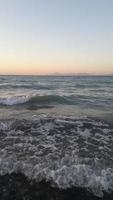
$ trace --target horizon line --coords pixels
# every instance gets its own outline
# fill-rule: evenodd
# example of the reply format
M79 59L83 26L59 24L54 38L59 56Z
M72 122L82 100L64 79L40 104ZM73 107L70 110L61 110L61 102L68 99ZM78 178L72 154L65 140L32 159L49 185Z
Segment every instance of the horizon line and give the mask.
M0 76L113 76L113 72L111 75L110 73L100 74L86 73L49 73L47 74L0 74Z

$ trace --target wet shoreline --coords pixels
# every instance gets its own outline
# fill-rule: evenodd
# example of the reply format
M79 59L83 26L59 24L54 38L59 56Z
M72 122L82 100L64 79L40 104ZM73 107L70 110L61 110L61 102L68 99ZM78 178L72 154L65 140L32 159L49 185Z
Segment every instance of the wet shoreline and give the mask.
M30 182L23 174L19 174L13 173L9 175L0 176L0 200L76 200L112 200L113 198L113 193L104 193L104 195L102 198L94 196L93 194L86 189L74 187L67 189L62 189L62 190L51 186L50 182L42 181L39 183L38 183L34 181Z

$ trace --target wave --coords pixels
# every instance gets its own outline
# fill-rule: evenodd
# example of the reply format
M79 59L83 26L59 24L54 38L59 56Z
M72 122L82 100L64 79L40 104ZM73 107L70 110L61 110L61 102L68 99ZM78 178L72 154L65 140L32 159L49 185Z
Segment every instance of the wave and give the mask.
M27 103L28 105L28 103L31 104L35 103L40 104L56 103L65 104L71 104L75 102L70 98L71 96L70 97L66 96L52 95L46 95L42 96L36 95L24 95L22 96L17 96L2 98L0 98L0 104L3 105L11 105L9 106L23 104Z
M30 180L39 183L44 180L47 182L50 182L52 187L58 188L61 190L66 190L69 188L82 188L90 192L94 195L102 198L105 193L113 192L113 127L105 122L100 121L92 118L82 117L77 118L73 117L59 116L54 117L46 116L41 118L37 118L33 120L16 120L0 121L0 174L2 177L8 174L19 173L23 174Z
M105 97L92 96L92 97L88 95L53 95L49 94L41 95L34 94L30 94L28 95L20 95L16 96L2 97L0 99L0 105L4 107L5 106L16 106L21 105L23 104L26 108L26 106L29 108L35 107L39 108L43 108L43 106L45 107L50 106L52 107L56 105L83 105L94 107L100 107L100 108L104 106L108 105L108 101L110 103L109 106L111 105L112 107L112 97L107 96Z
M14 105L21 104L28 102L30 98L30 96L14 96L10 97L0 98L0 104L3 105L10 105L10 106Z

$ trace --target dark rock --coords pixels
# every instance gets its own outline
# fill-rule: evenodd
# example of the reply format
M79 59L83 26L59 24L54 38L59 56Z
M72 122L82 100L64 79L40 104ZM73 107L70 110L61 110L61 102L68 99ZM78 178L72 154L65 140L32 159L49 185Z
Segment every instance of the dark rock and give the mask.
M105 193L103 198L100 198L95 196L91 193L82 188L76 188L74 187L69 189L63 190L59 190L61 189L51 187L50 183L43 181L39 183L34 182L36 181L30 182L24 175L20 174L10 174L12 175L8 175L0 176L0 200L112 200L113 198L113 194L109 194Z

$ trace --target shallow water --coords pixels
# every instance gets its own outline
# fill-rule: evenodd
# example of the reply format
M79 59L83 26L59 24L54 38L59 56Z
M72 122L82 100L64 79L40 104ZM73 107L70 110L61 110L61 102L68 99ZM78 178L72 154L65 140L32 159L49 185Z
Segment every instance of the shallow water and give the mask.
M34 120L15 120L1 121L0 126L0 173L2 176L6 174L17 173L22 173L31 180L35 180L39 182L43 180L51 182L52 185L61 189L65 189L75 187L85 188L90 191L95 195L101 197L103 196L103 191L107 192L112 191L113 187L113 127L107 123L103 122L94 119L83 117L85 118L65 117L48 117L38 118Z

